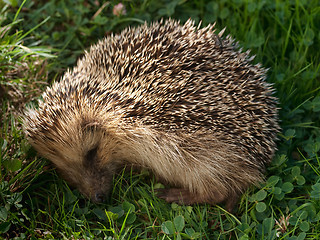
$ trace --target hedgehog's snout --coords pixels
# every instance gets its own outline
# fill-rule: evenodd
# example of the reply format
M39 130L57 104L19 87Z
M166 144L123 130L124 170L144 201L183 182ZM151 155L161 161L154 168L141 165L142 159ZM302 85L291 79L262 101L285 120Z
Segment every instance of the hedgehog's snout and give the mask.
M105 199L105 194L101 192L96 192L94 196L94 202L98 203L102 203L105 202L106 198Z
M86 176L84 184L81 184L82 191L81 192L85 195L89 197L92 202L97 203L101 203L105 202L112 186L112 180L113 174L108 171L110 170L106 169L101 169L100 170L98 166L95 166L95 169L90 173L93 175Z

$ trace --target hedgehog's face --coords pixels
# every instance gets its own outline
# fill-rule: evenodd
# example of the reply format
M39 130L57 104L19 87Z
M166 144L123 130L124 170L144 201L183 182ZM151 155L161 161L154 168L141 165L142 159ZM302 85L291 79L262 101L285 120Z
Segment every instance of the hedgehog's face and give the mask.
M83 124L68 124L70 125L66 128L53 131L52 129L47 131L45 136L38 134L28 134L32 145L44 156L53 162L56 166L59 172L66 179L68 183L77 188L81 193L95 202L103 202L111 187L113 176L118 166L114 158L114 153L117 152L115 139L103 129L98 126L83 126Z
M59 155L63 156L65 164L70 166L59 166L60 162L56 164L64 177L69 183L77 188L84 195L89 198L94 202L103 202L111 187L113 176L118 166L115 155L117 151L116 140L109 134L99 127L88 127L82 128L78 131L80 135L73 139L77 138L80 140L75 140L72 147L68 149L60 148L65 150Z
M98 143L89 148L85 148L84 152L82 152L80 158L79 156L79 163L76 162L78 159L72 159L68 158L68 162L70 163L70 167L67 168L69 169L58 167L59 171L62 175L71 185L75 187L84 195L90 199L94 202L103 202L110 189L112 185L112 179L114 172L114 168L110 160L101 155L102 151L101 150L102 145Z

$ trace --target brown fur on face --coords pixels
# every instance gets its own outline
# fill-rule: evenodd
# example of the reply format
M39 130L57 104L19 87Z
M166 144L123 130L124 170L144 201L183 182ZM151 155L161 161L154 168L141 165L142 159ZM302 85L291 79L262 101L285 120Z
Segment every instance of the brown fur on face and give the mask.
M53 131L55 132L46 131L46 137L41 139L33 138L29 138L34 147L44 156L52 161L56 166L61 175L73 186L78 188L80 192L95 202L101 202L109 191L111 187L113 175L118 167L118 163L112 160L112 152L116 148L112 144L114 139L93 122L92 126L86 125L85 127L81 122L75 121L68 123L60 123L69 126L62 131ZM105 153L106 148L109 152Z
M44 156L51 160L67 180L93 201L102 201L106 193L110 190L113 174L126 164L136 165L150 169L161 179L175 188L160 191L158 195L170 202L182 202L186 204L201 203L209 203L214 204L224 202L230 210L238 198L250 185L259 183L263 178L263 173L266 164L270 162L276 148L275 139L279 130L276 103L271 86L265 82L265 70L259 65L253 65L249 53L239 51L237 45L231 37L222 38L222 33L216 35L212 25L202 29L196 28L190 20L183 27L173 20L124 30L121 34L108 37L90 48L72 71L66 72L62 80L46 90L39 102L39 109L30 109L26 112L24 120L25 132L31 144Z

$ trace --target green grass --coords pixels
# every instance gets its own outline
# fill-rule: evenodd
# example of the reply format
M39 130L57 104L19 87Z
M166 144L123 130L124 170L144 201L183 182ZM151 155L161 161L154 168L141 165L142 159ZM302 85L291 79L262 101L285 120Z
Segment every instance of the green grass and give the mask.
M114 2L90 1L53 0L49 2L28 0L23 2L12 0L0 2L0 90L1 101L0 158L0 233L3 238L30 239L50 239L54 238L79 239L274 239L320 239L320 233L320 44L320 6L317 0L303 1L252 1L248 0L218 1L145 0L141 1L123 1L127 12L119 17L113 14ZM154 190L160 186L149 172L124 172L115 177L113 191L106 204L96 205L83 198L77 190L71 189L57 174L50 163L37 156L24 137L19 116L26 105L36 100L47 85L58 79L68 67L72 67L85 48L112 32L119 32L123 28L168 17L179 19L184 22L190 17L203 26L216 21L217 32L227 26L226 33L236 38L244 49L250 49L256 56L255 61L269 68L268 81L274 84L279 102L282 132L279 136L277 153L267 172L266 181L258 188L252 187L242 197L234 213L230 214L220 206L201 205L183 206L165 203L154 195Z

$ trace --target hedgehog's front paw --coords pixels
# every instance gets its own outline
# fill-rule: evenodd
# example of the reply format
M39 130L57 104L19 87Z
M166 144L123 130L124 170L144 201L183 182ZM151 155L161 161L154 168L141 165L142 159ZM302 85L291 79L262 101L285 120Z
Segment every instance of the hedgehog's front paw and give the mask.
M194 194L190 193L191 192L185 189L173 188L170 189L157 189L156 192L157 196L162 199L163 199L168 202L171 203L173 202L186 205L190 205L196 203L197 201Z

